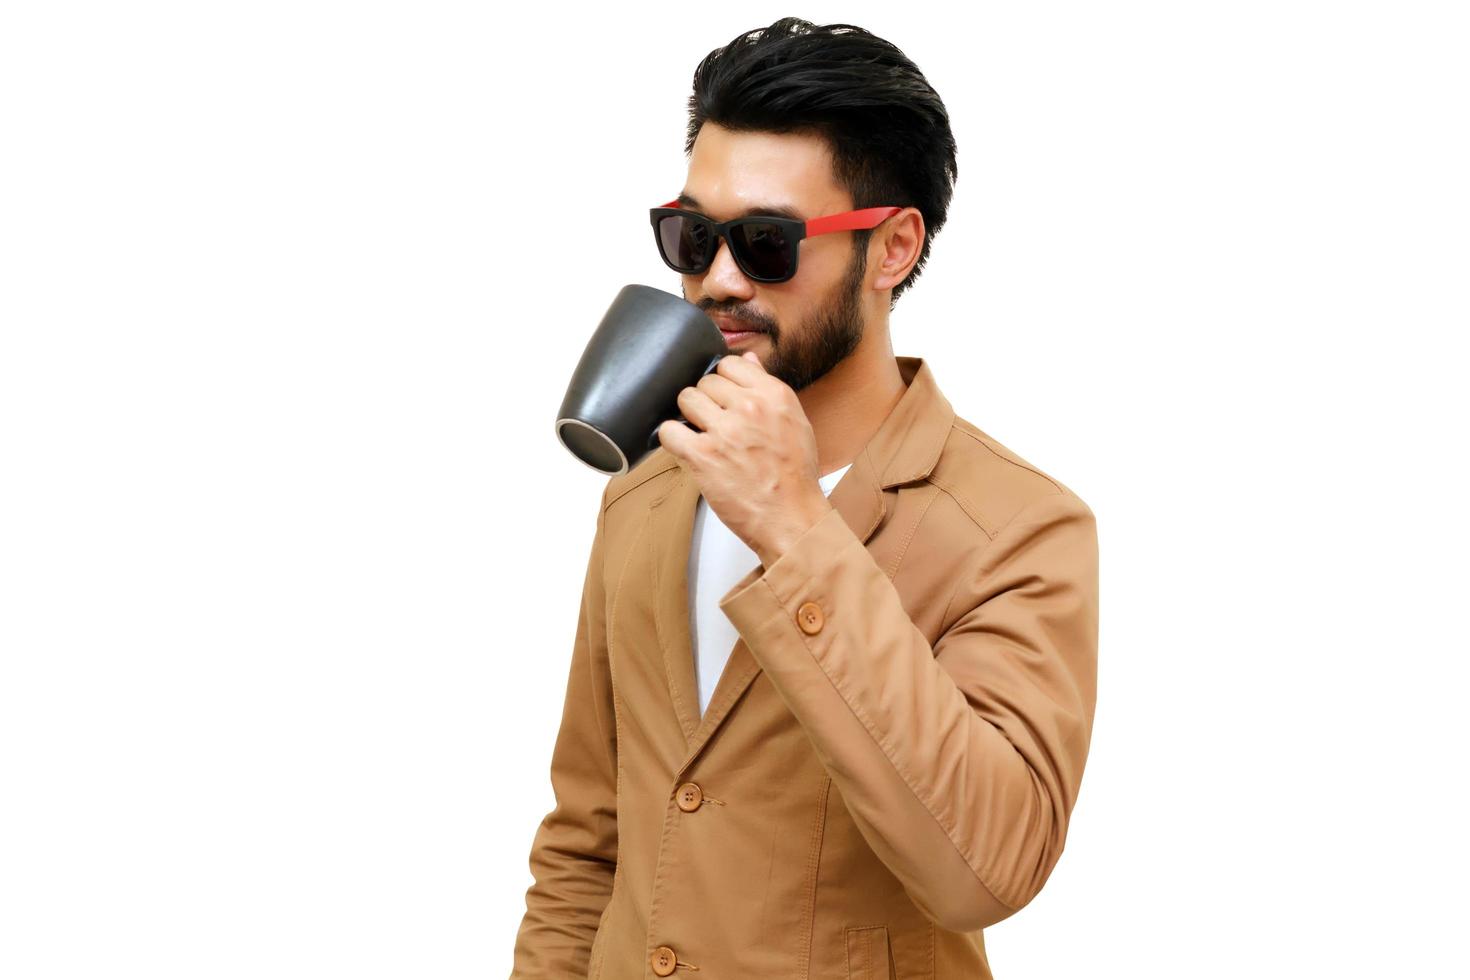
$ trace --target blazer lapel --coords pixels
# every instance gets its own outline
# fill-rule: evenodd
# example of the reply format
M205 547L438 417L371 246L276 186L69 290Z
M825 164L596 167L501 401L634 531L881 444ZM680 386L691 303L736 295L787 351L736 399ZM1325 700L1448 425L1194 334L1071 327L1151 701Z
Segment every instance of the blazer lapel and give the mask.
M650 504L648 541L652 552L654 603L656 628L666 668L669 692L687 745L700 723L697 683L693 656L687 574L696 504L699 498L699 487L680 465L674 468L673 485L669 491L654 498Z

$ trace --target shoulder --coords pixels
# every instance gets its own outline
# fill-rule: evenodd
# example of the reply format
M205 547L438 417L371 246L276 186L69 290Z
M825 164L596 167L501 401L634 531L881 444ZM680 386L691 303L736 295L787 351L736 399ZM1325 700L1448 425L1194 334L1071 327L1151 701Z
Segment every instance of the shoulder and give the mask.
M1051 473L1034 464L968 420L956 415L946 437L940 457L927 480L951 499L955 509L988 538L992 538L1018 515L1032 506L1045 506L1048 502L1063 508L1091 513L1086 504L1072 489Z
M645 506L654 497L666 491L677 475L678 461L667 449L659 446L645 456L627 472L610 477L604 488L602 498L602 515L604 520L615 513L620 516L626 512L642 510L637 504L641 501Z

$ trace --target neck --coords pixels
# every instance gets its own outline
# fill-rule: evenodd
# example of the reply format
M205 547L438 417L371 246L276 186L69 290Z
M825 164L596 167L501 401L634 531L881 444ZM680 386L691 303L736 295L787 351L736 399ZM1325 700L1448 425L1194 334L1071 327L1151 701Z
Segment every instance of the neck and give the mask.
M864 343L825 375L798 393L804 411L813 428L817 445L819 476L824 476L852 462L878 429L905 392L906 388L885 332L870 331ZM866 340L881 337L881 343L867 344Z

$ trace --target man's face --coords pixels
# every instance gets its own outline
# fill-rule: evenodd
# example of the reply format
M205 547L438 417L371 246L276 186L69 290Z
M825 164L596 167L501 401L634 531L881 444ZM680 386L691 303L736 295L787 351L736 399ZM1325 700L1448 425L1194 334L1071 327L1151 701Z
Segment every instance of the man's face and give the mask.
M853 249L853 232L836 232L801 240L796 276L783 283L761 283L747 278L735 262L724 239L710 267L700 274L681 276L683 297L713 317L725 316L735 323L721 325L763 331L745 339L727 340L735 354L754 349L767 371L798 391L824 375L855 349L864 332L863 297L867 252ZM727 220L756 207L786 205L806 219L852 210L851 196L834 182L829 149L819 136L734 132L706 122L695 141L684 191L698 203L687 206L717 221Z

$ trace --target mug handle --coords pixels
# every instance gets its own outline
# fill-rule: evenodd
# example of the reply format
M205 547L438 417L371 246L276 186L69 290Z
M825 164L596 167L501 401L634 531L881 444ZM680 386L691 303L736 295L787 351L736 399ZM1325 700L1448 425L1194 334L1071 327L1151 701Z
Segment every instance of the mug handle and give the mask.
M728 351L715 356L701 373L701 378L716 370L723 357L730 356ZM653 432L651 432L646 446L650 451L660 446L656 426ZM676 413L675 418L688 428L696 432L701 431L692 423L683 417L681 413Z

